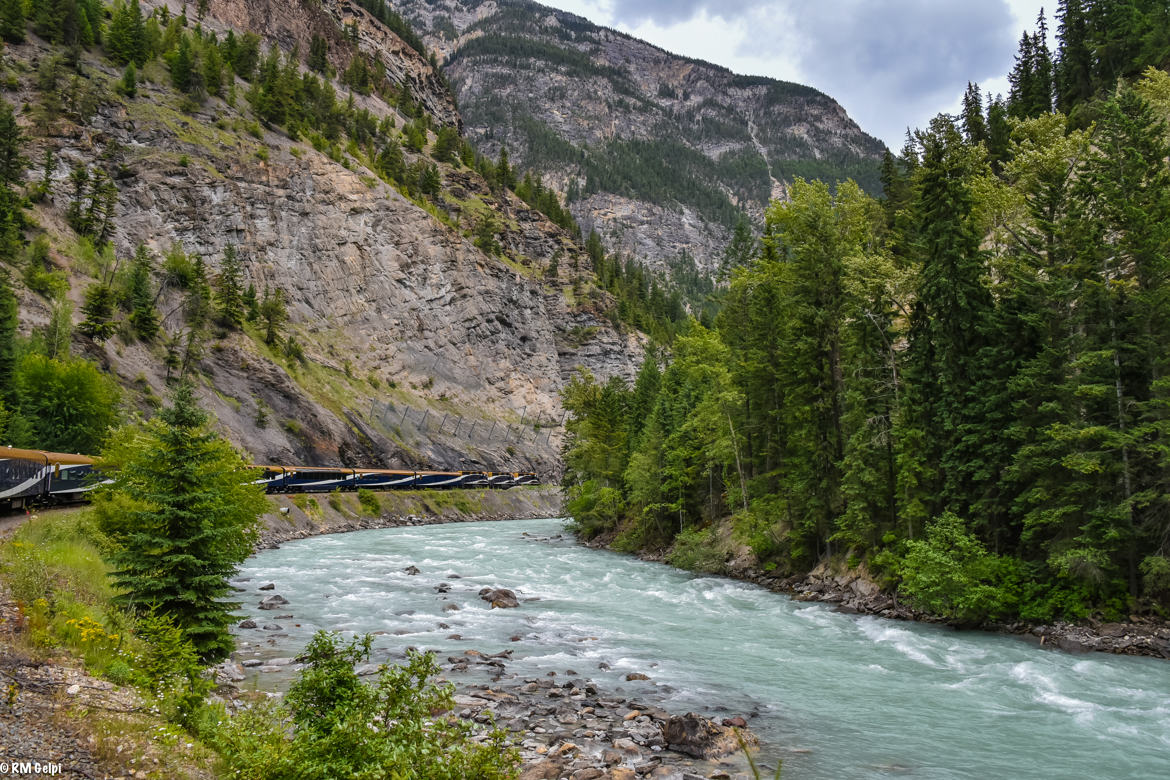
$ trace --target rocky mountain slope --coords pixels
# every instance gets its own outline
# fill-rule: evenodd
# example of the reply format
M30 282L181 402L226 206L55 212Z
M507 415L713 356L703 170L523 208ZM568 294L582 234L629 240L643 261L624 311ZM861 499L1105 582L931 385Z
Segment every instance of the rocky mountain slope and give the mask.
M46 98L33 75L62 50L34 36L8 48L5 59L8 103L31 108L23 122L31 162L53 153L46 194L30 211L38 232L49 238L52 272L64 275L78 323L86 289L104 274L69 219L78 169L105 172L116 186L112 244L122 271L140 243L151 253L162 331L155 339L136 338L125 320L114 337L103 343L75 333L72 344L118 377L139 409L149 410L163 395L174 347L195 330L182 312L184 297L162 259L178 250L203 261L214 283L230 244L242 260L244 281L259 290L282 291L291 318L282 341L268 345L254 324L235 332L214 328L194 334L202 346L190 356L202 398L234 440L260 461L449 468L533 469L551 477L559 469L560 388L580 365L601 376L632 375L642 354L638 334L617 332L604 315L612 301L591 283L589 260L577 241L510 193L496 189L456 158L443 163L431 159L438 127L459 125L455 104L426 60L361 8L345 0L285 4L270 0L211 0L201 34L254 31L282 52L309 53L313 36L329 38L329 60L339 74L359 55L383 66L386 84L352 98L388 135L389 146L408 123L430 125L423 150L404 149L405 165L438 171L438 194L419 197L373 164L377 143L297 137L285 127L258 119L244 79L198 102L176 91L162 59L145 64L134 97L115 89L122 72L95 47L82 51L73 88L92 96L92 112L67 110L46 127L38 124ZM46 295L20 288L22 328L31 333L48 323L54 304ZM485 253L471 241L472 231L487 222L495 248ZM404 109L392 99L405 85L420 108ZM559 274L547 269L554 254L562 259ZM337 31L354 24L357 42ZM32 166L29 186L43 175ZM348 92L338 83L339 107Z
M480 149L495 155L504 144L518 167L531 167L572 200L571 211L585 230L597 229L610 248L628 252L659 268L685 252L703 269L712 270L728 242L729 230L741 213L758 223L770 198L784 197L786 185L796 176L837 180L851 177L874 192L883 143L863 132L833 99L811 88L765 78L741 76L715 65L681 57L568 13L524 0L395 0L394 4L438 54L455 88L468 133Z

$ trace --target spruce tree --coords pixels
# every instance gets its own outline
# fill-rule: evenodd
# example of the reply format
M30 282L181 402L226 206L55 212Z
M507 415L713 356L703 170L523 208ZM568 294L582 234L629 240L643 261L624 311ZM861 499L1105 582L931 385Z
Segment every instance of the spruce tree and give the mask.
M140 339L150 341L157 335L159 324L154 302L155 297L151 280L152 263L146 247L140 244L137 248L131 266L129 280L129 305L130 311L129 322Z
M242 270L236 250L233 245L228 245L224 251L224 256L216 286L216 298L219 320L231 329L238 330L242 328L246 313L245 308L244 293L242 289Z
M171 404L143 426L127 447L110 453L117 466L114 484L105 489L98 502L122 499L135 508L125 514L124 522L110 531L121 544L111 556L113 581L120 592L116 600L140 614L153 610L170 617L192 643L204 661L213 662L228 656L234 645L229 629L236 604L226 600L232 593L228 580L252 551L257 532L257 519L266 506L263 489L253 484L254 476L241 456L211 428L208 415L197 406L191 384L183 383L173 391Z
M916 249L921 265L910 329L907 380L914 392L908 397L909 431L915 431L905 463L921 504L929 513L918 520L935 515L945 509L965 514L980 456L980 412L976 389L986 369L980 360L993 305L980 240L972 215L974 204L970 183L974 172L970 152L950 119L942 115L931 122L930 130L922 135L923 152L916 203Z
M325 73L328 68L328 62L327 57L328 49L328 45L325 39L319 35L314 35L311 40L308 62L308 68L319 73Z
M1059 0L1057 15L1059 23L1057 34L1058 46L1054 77L1057 109L1067 114L1092 96L1093 90L1092 75L1093 59L1088 38L1089 34L1084 0Z
M26 20L23 0L0 0L0 38L9 43L20 43L25 40L26 28Z
M84 318L77 330L100 344L113 336L116 330L116 326L112 320L115 309L115 295L113 289L107 284L99 282L90 285L85 291L84 300L81 310Z
M260 317L263 322L265 330L264 341L270 346L276 345L280 337L280 330L287 319L287 310L285 304L283 291L278 288L274 290L266 288L259 310Z
M963 98L961 116L966 139L971 145L987 141L987 128L984 113L982 94L978 85L969 81Z
M133 64L140 68L146 63L148 46L145 25L138 0L131 0L130 4L120 3L113 10L105 45L112 60L121 65Z
M0 400L11 410L15 405L15 386L14 379L17 355L18 302L11 286L11 279L6 268L0 266Z

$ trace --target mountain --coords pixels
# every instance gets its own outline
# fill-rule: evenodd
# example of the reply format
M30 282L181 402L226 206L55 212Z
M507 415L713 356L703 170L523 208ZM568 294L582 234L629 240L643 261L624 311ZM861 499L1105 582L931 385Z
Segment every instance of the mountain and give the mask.
M97 363L120 382L131 407L148 413L159 404L174 373L190 377L225 432L260 462L534 470L550 477L559 471L560 388L581 366L602 377L632 377L642 356L641 335L613 327L613 298L597 287L590 259L578 239L462 162L466 155L439 152L440 135L458 150L461 119L441 74L390 26L349 0L284 4L275 0L211 0L201 21L179 17L180 7L146 2L142 62L128 88L111 21L103 43L73 47L51 28L6 47L6 100L18 108L29 205L23 212L25 250L0 259L15 282L21 329L35 350L38 335L72 310L72 351ZM262 320L231 327L217 315L229 248L239 257L242 282L263 298L283 299L289 318L270 339ZM87 324L102 294L117 304L100 336ZM159 330L142 326L141 307ZM147 270L137 277L139 246Z
M570 201L571 213L586 232L595 228L611 250L628 252L658 268L685 253L708 273L716 267L737 219L746 214L757 226L770 199L783 198L793 178L854 179L871 192L879 192L878 170L884 144L863 132L836 101L813 88L771 79L738 75L713 64L678 56L622 33L595 25L576 15L523 0L394 0L393 4L438 55L456 93L468 135L482 152L495 156L504 145L518 169L533 169Z

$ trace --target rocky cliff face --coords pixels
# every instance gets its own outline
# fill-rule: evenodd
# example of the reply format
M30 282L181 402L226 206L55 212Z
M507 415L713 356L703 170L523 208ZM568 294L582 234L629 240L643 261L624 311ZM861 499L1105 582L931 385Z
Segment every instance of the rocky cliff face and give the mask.
M410 200L368 168L367 158L338 151L320 152L274 128L237 133L251 117L243 100L234 107L215 97L194 108L160 78L141 84L136 98L119 97L109 89L121 71L91 52L83 54L84 72L103 96L92 119L34 141L30 159L51 147L58 161L47 198L35 209L36 220L53 241L53 263L71 273L71 297L78 306L91 275L64 216L71 195L70 170L97 162L111 170L119 190L113 243L119 257L127 257L142 243L159 259L175 246L204 259L214 278L229 244L239 251L247 280L259 290L280 289L288 301L291 334L306 350L303 364L264 344L255 332L211 335L197 372L203 399L233 439L261 461L450 468L535 469L550 478L559 470L559 390L579 366L602 376L632 376L642 353L638 334L617 332L603 316L608 298L583 279L547 273L553 255L589 274L588 258L575 240L510 194L491 190L477 174L456 162L439 164L443 195L430 204ZM262 30L279 46L308 48L307 37L361 12L347 2L283 6L261 0L213 0L204 29ZM74 343L117 375L144 409L164 393L164 345L138 342L125 332L102 345L75 335ZM359 45L422 93L430 66L373 19L362 18ZM479 214L494 214L503 251L486 255L466 237ZM183 336L178 294L158 275L164 336ZM15 60L28 70L52 51L36 39L10 49ZM22 319L29 328L45 323L48 302L23 290ZM423 106L437 105L435 123L459 124L452 102L435 91ZM362 99L374 115L404 125L406 118L374 95ZM14 100L38 100L28 83ZM424 155L408 153L408 161L428 162Z
M523 0L396 0L395 4L444 60L444 67L456 89L468 133L484 151L495 153L505 144L517 165L533 168L572 199L572 212L585 229L596 228L610 247L633 253L657 266L685 252L695 258L701 268L712 270L727 242L730 227L741 213L759 222L769 199L782 198L794 176L855 180L874 191L883 144L861 131L834 100L811 88L764 78L739 76L717 66L673 55L629 36L594 25L577 16Z

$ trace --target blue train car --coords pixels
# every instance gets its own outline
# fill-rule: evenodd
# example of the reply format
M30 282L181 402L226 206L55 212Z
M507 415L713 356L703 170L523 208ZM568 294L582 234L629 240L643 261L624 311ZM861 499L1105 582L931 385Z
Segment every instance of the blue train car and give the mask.
M349 491L356 490L357 477L355 469L318 467L286 467L281 467L284 472L281 492L289 493L312 492L330 492L334 490Z
M406 471L375 469L358 469L356 483L357 487L374 490L401 489L407 489L415 486L419 475L412 471Z
M94 473L94 460L86 456L73 454L0 447L0 509L9 511L24 508L34 504L71 503L85 500L87 493L107 480L98 480Z
M416 471L417 479L414 487L423 488L452 488L462 486L466 480L472 478L473 474L469 472Z

